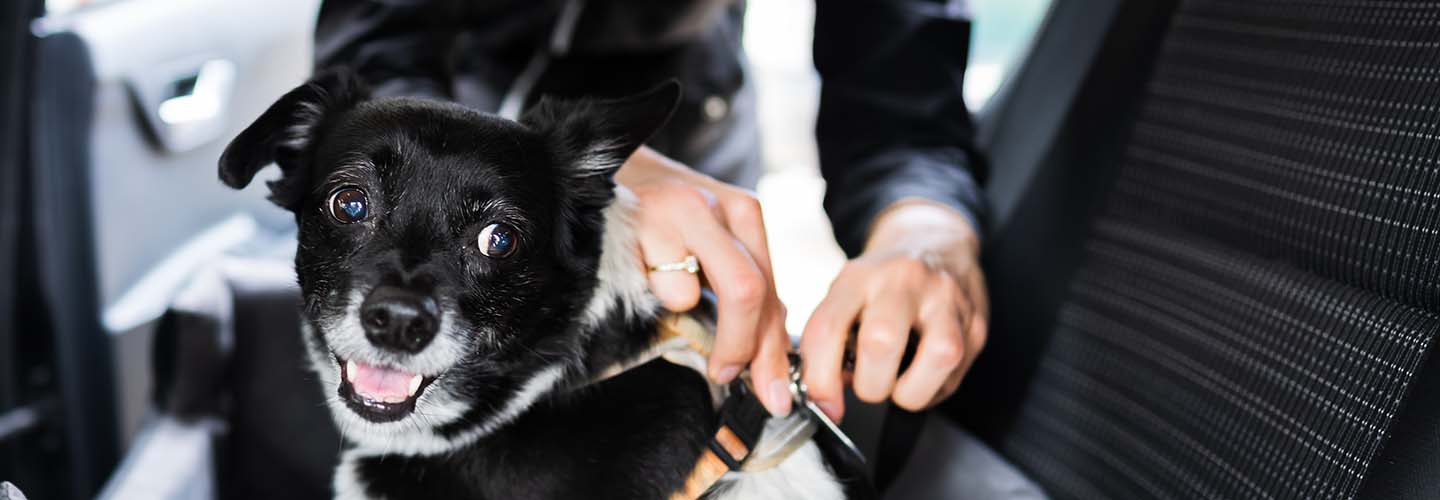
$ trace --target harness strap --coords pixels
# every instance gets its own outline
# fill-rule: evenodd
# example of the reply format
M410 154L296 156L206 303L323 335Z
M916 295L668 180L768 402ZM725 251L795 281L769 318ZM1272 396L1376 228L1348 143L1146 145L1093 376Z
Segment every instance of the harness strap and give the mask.
M761 437L769 414L743 379L737 379L729 385L729 395L724 401L717 415L714 433L681 489L670 496L672 500L692 500L698 498L711 488L728 472L741 470Z
M760 439L769 415L752 390L748 387L747 377L739 377L727 386L711 385L712 401L718 402L719 406L714 426L715 430L681 489L672 494L671 500L692 500L698 498L711 488L728 472L741 470ZM690 315L678 314L665 317L659 323L656 346L638 361L644 363L660 356L671 362L694 369L703 376L706 372L706 362L713 346L713 330Z
M719 407L713 426L714 431L682 487L670 496L671 500L692 500L700 498L729 472L742 470L753 454L770 416L749 386L748 376L743 375L727 385L709 384L713 403ZM670 314L661 318L657 326L657 335L654 345L633 359L610 367L596 376L591 383L601 381L658 358L693 369L705 377L707 361L713 345L713 329L696 317L686 314ZM788 456L787 452L771 458L776 464Z

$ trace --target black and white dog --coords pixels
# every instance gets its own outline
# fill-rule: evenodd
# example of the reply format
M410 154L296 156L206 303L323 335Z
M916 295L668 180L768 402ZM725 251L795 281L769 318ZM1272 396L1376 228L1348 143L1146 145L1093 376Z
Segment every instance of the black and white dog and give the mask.
M646 270L637 257L628 215L634 203L612 178L621 163L669 118L679 96L674 83L622 100L541 101L517 122L447 103L405 98L374 98L346 71L325 72L285 95L231 143L220 161L220 178L235 189L246 186L262 167L275 162L282 175L270 183L272 201L294 213L300 230L295 264L303 297L304 340L347 446L333 480L336 498L565 498L606 499L669 498L685 481L708 442L715 411L708 383L695 371L659 360L593 384L598 372L640 355L653 341L659 305L647 289ZM841 486L812 442L778 466L763 472L728 474L706 498L844 498Z

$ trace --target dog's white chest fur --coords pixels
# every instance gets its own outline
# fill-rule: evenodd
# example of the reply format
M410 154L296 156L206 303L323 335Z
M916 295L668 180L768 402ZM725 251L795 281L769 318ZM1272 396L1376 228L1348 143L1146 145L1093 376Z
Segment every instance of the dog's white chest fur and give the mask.
M823 500L843 500L845 496L842 487L826 465L816 443L810 442L798 449L786 460L772 469L756 472L729 473L718 486L725 489L717 498L724 500L818 499Z

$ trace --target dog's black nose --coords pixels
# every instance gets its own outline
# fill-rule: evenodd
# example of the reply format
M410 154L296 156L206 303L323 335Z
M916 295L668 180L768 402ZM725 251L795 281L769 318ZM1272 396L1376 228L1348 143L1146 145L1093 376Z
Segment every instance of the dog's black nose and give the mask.
M438 305L433 299L405 289L391 286L380 286L373 290L365 300L360 309L360 318L367 337L377 347L412 353L420 351L431 341L438 331L440 316Z

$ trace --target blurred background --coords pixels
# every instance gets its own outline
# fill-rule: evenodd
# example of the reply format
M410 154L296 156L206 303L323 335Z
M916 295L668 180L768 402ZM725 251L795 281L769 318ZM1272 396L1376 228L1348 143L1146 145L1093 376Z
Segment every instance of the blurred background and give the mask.
M216 181L215 162L227 141L280 95L307 76L316 0L47 0L11 0L3 13L6 58L28 44L34 59L5 58L0 144L0 204L0 285L0 480L14 481L33 498L129 497L145 491L105 486L120 465L142 460L129 451L154 425L155 324L199 266L226 255L285 262L294 245L291 215L265 201L262 182L236 194ZM759 93L766 173L758 189L766 215L780 295L789 308L788 329L796 335L844 260L819 205L824 186L818 175L812 131L819 83L811 62L812 0L750 1L744 39ZM971 0L975 23L965 93L970 108L983 118L987 102L1000 91L1045 17L1050 0ZM210 458L175 453L145 464L182 468ZM24 160L34 167L26 173L14 167Z

